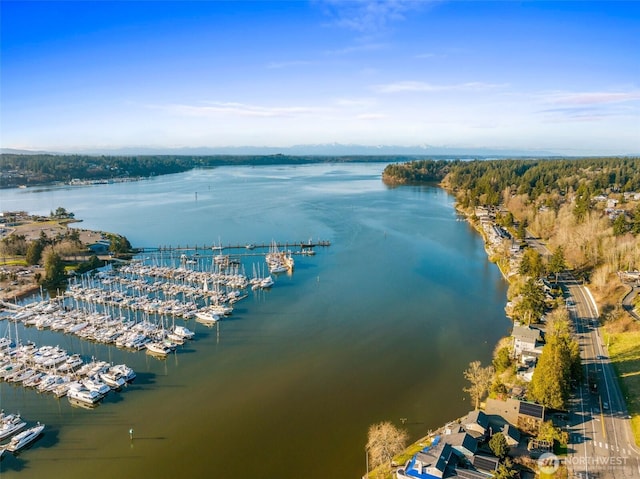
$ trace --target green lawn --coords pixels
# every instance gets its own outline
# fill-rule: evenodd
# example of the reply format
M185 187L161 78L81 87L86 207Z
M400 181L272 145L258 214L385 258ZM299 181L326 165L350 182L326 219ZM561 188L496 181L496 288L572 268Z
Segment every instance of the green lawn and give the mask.
M604 339L609 343L609 355L620 380L622 392L626 399L629 413L632 417L632 426L635 439L636 445L640 445L640 331L627 331L620 333L613 333L609 334L605 333Z

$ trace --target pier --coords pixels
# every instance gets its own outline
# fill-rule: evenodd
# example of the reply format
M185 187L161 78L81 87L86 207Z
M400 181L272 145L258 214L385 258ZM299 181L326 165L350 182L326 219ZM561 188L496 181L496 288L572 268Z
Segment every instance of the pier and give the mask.
M213 251L240 250L269 249L275 245L279 248L284 249L300 248L301 250L312 249L318 247L327 247L331 245L330 241L326 240L310 240L306 241L277 242L263 243L230 244L224 245L220 244L204 245L167 246L147 247L135 248L139 253L153 252L176 251Z

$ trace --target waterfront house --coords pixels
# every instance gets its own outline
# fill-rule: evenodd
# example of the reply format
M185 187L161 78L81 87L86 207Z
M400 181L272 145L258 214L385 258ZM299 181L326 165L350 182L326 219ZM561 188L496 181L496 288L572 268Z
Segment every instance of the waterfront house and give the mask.
M476 438L485 435L487 431L488 425L488 418L484 411L476 410L471 412L462 420L462 424L465 430Z
M513 426L509 424L505 424L502 428L501 432L505 438L508 446L511 447L517 447L519 444L521 436L519 430Z
M444 441L448 444L460 455L462 455L471 461L478 448L478 440L468 433L466 432L458 432L460 433L451 434L444 437Z
M431 479L438 478L440 479L453 476L457 461L457 457L452 446L443 442L439 442L435 445L424 449L413 456L404 467L395 472L398 479Z
M457 477L465 479L488 479L497 469L498 459L493 456L487 455L471 454L469 447L473 449L478 446L476 440L467 433L459 433L459 437L453 437L458 435L444 436L441 442L439 436L435 438L433 445L424 449L413 456L404 466L396 471L396 479L445 479L451 477ZM457 446L451 444L451 439Z
M502 417L509 423L522 431L537 433L541 424L544 420L545 416L545 407L535 403L517 400L511 398L504 400L490 398L486 400L485 412L489 415L497 415Z
M519 358L525 353L528 353L537 356L541 355L543 343L542 333L539 329L533 328L527 325L520 325L519 323L515 323L512 331L513 345L513 353L514 357Z

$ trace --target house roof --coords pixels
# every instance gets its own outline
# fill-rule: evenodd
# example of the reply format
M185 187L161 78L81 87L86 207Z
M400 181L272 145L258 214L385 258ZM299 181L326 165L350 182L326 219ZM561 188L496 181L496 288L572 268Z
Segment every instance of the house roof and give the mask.
M482 455L475 455L472 462L473 466L477 469L481 471L485 471L492 472L496 471L499 464L499 460L496 456Z
M528 416L533 417L537 419L544 419L544 406L538 404L527 402L521 401L519 405L519 414Z
M440 443L439 445L426 451L422 451L416 454L416 459L426 465L430 465L443 473L444 473L447 467L455 456L454 451L450 444L446 443Z
M502 433L503 433L505 437L511 438L514 441L519 442L520 438L520 431L514 427L509 424L505 424L502 429Z
M451 446L456 449L466 449L472 456L476 452L478 445L477 440L469 434L465 432L460 432L462 433L458 433L447 435L444 439L444 441Z
M478 410L474 410L467 415L466 423L469 424L475 423L481 426L486 429L488 426L488 419L486 414L482 411Z
M514 325L512 333L513 337L522 341L533 342L541 341L541 331L537 329L528 326L518 325Z
M487 474L471 469L464 469L456 468L454 477L458 477L461 479L487 479Z

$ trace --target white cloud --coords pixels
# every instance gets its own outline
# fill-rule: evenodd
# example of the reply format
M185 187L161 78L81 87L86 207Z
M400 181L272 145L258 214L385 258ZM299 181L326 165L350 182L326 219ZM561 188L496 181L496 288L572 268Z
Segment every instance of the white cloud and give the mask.
M356 53L385 50L384 49L389 49L389 45L384 43L374 43L365 42L345 47L340 49L328 50L324 52L327 55L339 56L340 55L348 55Z
M267 66L268 69L277 69L293 67L301 66L305 66L313 64L314 62L302 60L295 60L291 61L282 61L278 62L274 61L269 63Z
M591 105L617 103L635 101L640 100L640 91L616 92L600 92L557 92L542 94L545 101L555 104L578 105Z
M538 96L543 105L550 106L537 111L542 114L551 122L600 121L612 117L631 117L640 118L640 111L635 103L640 102L640 91L627 91L609 92L605 91L583 92L542 92Z
M475 91L508 87L508 84L495 84L479 82L470 82L458 84L441 85L417 81L401 81L392 83L373 86L372 89L379 93L423 92L461 91Z
M203 105L174 104L160 105L151 105L150 108L160 109L175 115L197 117L230 116L267 118L274 117L289 117L304 116L328 110L325 108L302 106L264 106L230 102L209 102Z
M324 13L330 18L333 25L362 33L375 33L386 29L390 23L404 20L408 12L414 11L422 8L429 3L434 2L411 0L323 0L316 3L323 7Z

